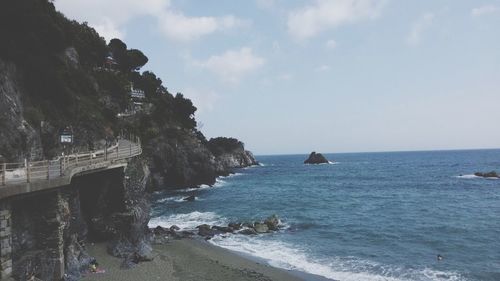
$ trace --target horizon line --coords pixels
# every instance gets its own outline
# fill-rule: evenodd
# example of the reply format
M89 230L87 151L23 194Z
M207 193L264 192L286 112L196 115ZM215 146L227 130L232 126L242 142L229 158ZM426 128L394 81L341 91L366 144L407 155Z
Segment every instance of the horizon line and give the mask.
M496 148L467 148L445 149L428 149L406 150L398 150L376 151L362 151L340 152L322 152L314 151L322 154L346 154L379 153L396 153L419 152L440 152L463 151L468 151L491 150L500 150L500 147ZM312 152L306 153L288 153L266 154L255 154L255 156L283 156L304 155L308 155Z

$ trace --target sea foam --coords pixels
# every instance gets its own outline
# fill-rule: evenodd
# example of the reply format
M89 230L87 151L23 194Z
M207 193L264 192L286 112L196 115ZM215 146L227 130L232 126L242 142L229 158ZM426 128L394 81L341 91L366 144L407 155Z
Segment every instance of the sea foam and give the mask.
M224 225L228 223L226 219L220 216L213 212L202 212L194 211L194 212L182 214L175 214L168 216L162 216L156 217L151 219L148 225L151 229L158 226L165 227L169 227L173 225L177 226L182 230L194 230L198 226L202 224L217 225Z
M428 269L416 270L411 270L394 267L386 267L373 262L358 260L353 258L347 259L334 258L326 259L320 259L314 258L306 251L284 242L273 240L265 239L265 236L246 236L245 235L232 235L216 236L208 241L214 245L238 252L250 255L267 261L272 266L288 270L295 270L325 277L329 279L347 281L412 281L416 280L423 281L464 281L465 279L457 273L451 272L445 272Z

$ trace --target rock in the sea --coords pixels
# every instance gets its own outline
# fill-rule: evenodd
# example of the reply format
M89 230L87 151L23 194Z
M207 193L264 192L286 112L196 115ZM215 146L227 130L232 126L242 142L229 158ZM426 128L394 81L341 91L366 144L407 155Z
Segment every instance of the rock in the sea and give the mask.
M196 197L193 195L186 197L181 200L186 201L192 202L190 201L195 201Z
M228 226L229 227L233 229L234 230L240 230L242 228L242 224L240 223L229 223Z
M170 231L175 231L180 230L180 227L176 226L178 225L173 225L170 227Z
M212 229L225 233L233 233L233 228L229 227L217 226L213 226Z
M238 234L249 235L256 235L258 234L255 229L251 228L247 228L245 229L244 229L238 232Z
M475 176L487 178L500 178L500 177L497 172L493 171L485 173L483 173L479 172L475 173Z
M312 152L309 156L304 162L304 164L318 164L329 163L329 161L320 153Z
M257 222L254 224L254 228L257 233L265 233L269 232L269 227L264 223Z
M269 230L276 231L279 229L280 220L278 216L277 215L273 215L269 217L263 222L268 226Z

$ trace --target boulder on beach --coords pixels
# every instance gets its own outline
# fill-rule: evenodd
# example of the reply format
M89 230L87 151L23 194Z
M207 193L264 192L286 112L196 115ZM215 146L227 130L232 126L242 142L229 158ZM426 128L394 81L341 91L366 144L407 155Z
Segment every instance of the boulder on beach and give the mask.
M304 162L304 164L320 164L329 163L329 162L321 153L317 153L313 151L309 156Z
M493 171L485 173L480 172L476 172L475 175L475 176L487 178L500 178L500 177L497 172Z
M198 230L198 235L206 238L210 238L216 235L225 233L225 232L218 229L218 227L213 227L207 224L203 224L196 227Z

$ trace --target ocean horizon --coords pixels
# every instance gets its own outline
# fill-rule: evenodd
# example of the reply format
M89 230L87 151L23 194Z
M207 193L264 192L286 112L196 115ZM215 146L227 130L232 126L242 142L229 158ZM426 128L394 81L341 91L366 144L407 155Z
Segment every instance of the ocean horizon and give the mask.
M255 236L236 234L219 235L209 240L212 244L264 260L271 266L318 275L333 280L500 280L500 243L497 238L500 233L500 223L497 219L500 212L500 180L486 179L474 176L475 172L491 171L500 165L500 149L350 153L324 154L332 163L320 165L303 165L307 154L256 156L262 165L238 170L228 177L218 179L215 186L154 193L152 217L149 227L176 225L185 230L193 230L200 224L224 225L230 222L247 222L264 219L276 213L281 219L283 228L279 232ZM183 198L192 195L196 197L195 202L184 202ZM443 260L436 259L439 254Z
M354 151L332 152L320 152L327 156L331 156L345 154L360 154L381 153L411 153L416 152L414 153L423 152L445 152L476 151L487 151L500 150L500 148L459 148L453 149L427 149L405 150L396 150L364 151ZM308 157L309 153L264 153L258 154L258 153L254 155L257 157L281 156L299 156ZM315 151L318 152L320 151Z

